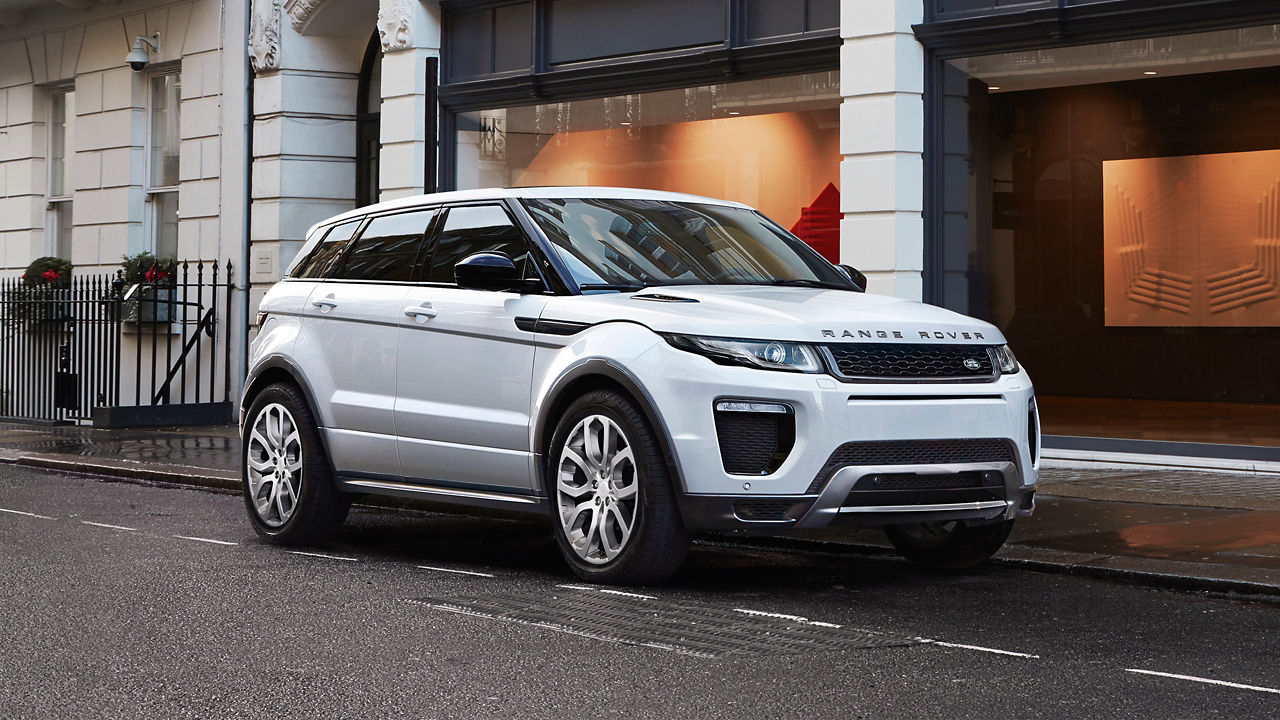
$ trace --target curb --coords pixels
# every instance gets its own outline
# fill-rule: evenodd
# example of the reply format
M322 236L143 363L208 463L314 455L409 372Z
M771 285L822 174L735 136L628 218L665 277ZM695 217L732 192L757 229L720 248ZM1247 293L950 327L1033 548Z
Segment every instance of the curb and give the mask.
M994 556L989 562L993 565L1042 573L1096 578L1136 585L1171 590L1252 596L1272 602L1280 598L1280 585L1237 579L1148 571L1061 560L1055 561L1028 556L1056 554L1024 545L1012 545L1001 552L1015 552L1023 557ZM240 473L207 468L168 465L161 466L125 460L89 459L73 455L34 454L0 450L0 464L11 464L95 476L197 487L207 489L239 492L241 485ZM891 548L881 546L783 537L757 537L749 539L717 538L702 543L715 546L862 557L905 564ZM391 504L363 502L359 504L383 508L400 506Z
M210 489L239 491L241 484L239 473L197 467L168 465L160 466L125 460L88 459L83 457L66 455L17 453L0 451L0 463L47 469L80 474L192 486Z

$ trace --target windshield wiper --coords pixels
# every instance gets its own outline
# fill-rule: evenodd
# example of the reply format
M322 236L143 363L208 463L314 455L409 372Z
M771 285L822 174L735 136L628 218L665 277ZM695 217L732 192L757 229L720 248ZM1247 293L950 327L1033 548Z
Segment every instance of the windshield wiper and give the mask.
M610 290L624 292L634 292L645 288L645 285L629 284L591 283L579 284L579 288L584 291L593 290Z
M852 290L851 286L811 279L799 278L793 279L776 279L758 284L777 286L812 287L819 288L841 290Z

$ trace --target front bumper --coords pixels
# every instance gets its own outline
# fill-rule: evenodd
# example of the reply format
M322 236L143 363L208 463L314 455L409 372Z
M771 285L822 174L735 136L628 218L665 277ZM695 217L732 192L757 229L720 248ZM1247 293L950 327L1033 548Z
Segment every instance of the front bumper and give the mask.
M879 525L950 520L984 524L1031 514L1038 470L1039 436L1031 382L1024 370L986 383L847 383L825 375L790 373L723 366L662 344L640 357L634 370L644 380L663 422L681 484L680 502L684 522L692 530L727 530L772 534L833 524ZM787 404L794 412L794 441L785 458L769 473L737 474L726 471L716 433L714 403L725 398ZM939 462L910 448L949 443L1001 443L1009 447L1001 459L952 457L953 462ZM868 462L837 460L836 451L851 443L908 449L902 456ZM881 478L891 480L892 491L877 491Z

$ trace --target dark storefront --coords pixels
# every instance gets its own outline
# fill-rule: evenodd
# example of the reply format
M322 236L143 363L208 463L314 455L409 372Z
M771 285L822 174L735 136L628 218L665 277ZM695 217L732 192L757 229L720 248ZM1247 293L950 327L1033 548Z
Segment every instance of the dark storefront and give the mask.
M930 51L926 73L926 292L930 301L990 320L1001 327L1036 380L1047 434L1261 446L1280 446L1280 24L1280 6L1272 2L1030 2L1011 7L990 1L928 3L927 22L915 29ZM1178 449L1149 443L1083 443L1065 440L1059 446L1168 452ZM1272 451L1221 451L1271 459Z

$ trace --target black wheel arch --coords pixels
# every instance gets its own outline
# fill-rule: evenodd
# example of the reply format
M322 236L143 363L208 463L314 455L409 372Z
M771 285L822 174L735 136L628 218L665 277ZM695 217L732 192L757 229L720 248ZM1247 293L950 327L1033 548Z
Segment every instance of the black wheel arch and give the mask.
M283 355L272 355L255 366L245 382L239 412L240 425L242 437L247 412L259 393L264 389L277 382L288 382L298 387L307 403L313 417L317 421L320 441L327 462L333 471L332 461L327 444L327 439L323 429L327 424L321 414L312 389L297 365Z
M557 424L564 412L575 399L592 390L610 388L621 392L635 403L659 437L668 474L676 480L674 490L678 497L684 495L686 487L679 465L670 433L651 397L642 384L627 370L605 359L594 358L581 361L572 366L558 378L539 406L535 427L533 449L540 461L536 463L538 476L537 491L545 491L545 456Z

